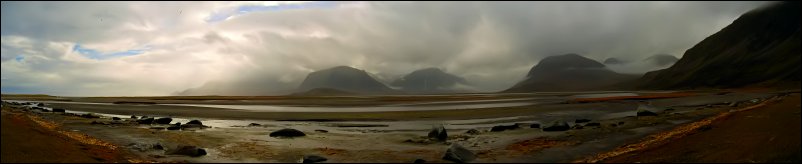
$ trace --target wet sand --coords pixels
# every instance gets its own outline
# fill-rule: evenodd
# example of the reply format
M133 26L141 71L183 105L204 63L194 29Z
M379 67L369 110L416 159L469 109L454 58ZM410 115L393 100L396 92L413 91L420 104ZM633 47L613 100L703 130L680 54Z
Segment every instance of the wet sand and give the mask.
M635 117L638 100L612 100L590 103L561 103L516 107L399 112L352 112L344 113L330 112L249 112L237 110L209 108L179 107L152 109L145 105L117 105L71 106L70 110L98 111L108 113L160 115L155 113L190 116L182 119L176 118L174 122L185 122L187 118L199 118L214 128L199 130L170 131L149 129L160 125L117 124L113 125L91 125L91 121L108 121L110 118L87 119L57 114L42 113L43 118L59 123L65 129L90 135L132 151L137 157L163 162L296 162L304 155L316 154L328 158L330 162L392 162L407 163L419 158L431 162L448 162L441 159L450 144L460 144L477 154L477 162L569 162L610 150L655 133L741 107L752 105L780 94L776 93L733 93L720 95L715 92L701 92L698 98L672 98L648 100L674 110L658 111L659 116ZM560 132L547 132L527 127L531 123L544 123L558 119L568 121L573 127L573 119L587 118L599 123L600 127L588 127ZM169 148L179 145L192 145L207 149L208 155L200 157L165 155L164 150L155 150L146 148L157 143ZM444 123L450 136L446 143L423 141L431 125ZM270 138L268 133L282 128L294 128L305 132L308 136L290 139ZM497 125L510 125L515 123L524 124L519 129L500 132L489 132L491 127ZM464 134L469 129L476 129L481 132L477 135ZM247 126L248 121L259 121L263 126ZM741 102L739 106L729 107L728 102ZM279 121L288 119L297 121ZM321 132L315 130L328 130Z

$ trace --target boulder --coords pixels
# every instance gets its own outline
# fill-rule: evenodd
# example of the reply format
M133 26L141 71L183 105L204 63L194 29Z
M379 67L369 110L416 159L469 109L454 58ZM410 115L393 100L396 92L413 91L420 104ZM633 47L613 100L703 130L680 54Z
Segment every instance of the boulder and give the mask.
M170 124L172 122L172 118L166 117L164 118L155 119L154 122L156 124Z
M187 156L196 157L202 156L207 154L205 150L201 148L199 148L195 146L180 146L175 149L165 152L166 155L183 155Z
M151 124L153 123L155 119L153 118L148 118L145 116L144 115L141 119L137 120L137 123L142 124Z
M437 125L432 128L432 130L428 133L428 137L431 138L433 138L439 141L446 141L448 137L447 132L443 125Z
M180 130L181 128L180 124L179 126L174 125L166 128L168 130Z
M153 145L152 148L156 150L162 150L165 148L159 143L157 143Z
M458 163L464 163L469 162L475 159L475 155L470 151L458 144L454 143L447 150L442 158L444 160L446 160Z
M261 124L255 123L251 123L247 126L261 126Z
M85 114L80 115L80 117L87 118L99 118L101 117L90 113L87 113Z
M326 133L330 132L326 130L316 129L315 132Z
M592 120L586 119L577 119L576 118L575 123L584 123L589 122Z
M534 123L530 125L530 128L541 128L541 125L538 123Z
M116 117L112 117L112 120L122 120L120 118Z
M649 105L646 105L640 104L637 110L637 116L657 116L656 108Z
M479 130L473 129L471 129L467 131L466 134L475 135L477 135L481 133Z
M492 127L490 131L493 132L498 132L508 130L512 130L517 129L520 127L517 125L498 125L500 126L496 126Z
M133 115L129 118L134 119L138 119L138 117L134 115Z
M186 123L187 124L192 124L203 125L201 121L197 120L192 120Z
M327 161L327 158L321 156L313 155L305 155L303 158L302 164L303 163L315 163L320 162Z
M550 124L542 129L544 131L565 131L570 129L571 128L567 122L563 121L555 120Z
M46 106L45 105L44 103L39 103L35 106L42 107Z
M183 129L196 128L204 129L202 128L208 128L208 126L206 126L198 124L183 124L179 126Z
M65 109L59 108L53 108L53 112L65 113L67 111Z
M305 136L305 133L302 132L298 130L294 129L285 128L271 133L268 135L271 137L298 137Z

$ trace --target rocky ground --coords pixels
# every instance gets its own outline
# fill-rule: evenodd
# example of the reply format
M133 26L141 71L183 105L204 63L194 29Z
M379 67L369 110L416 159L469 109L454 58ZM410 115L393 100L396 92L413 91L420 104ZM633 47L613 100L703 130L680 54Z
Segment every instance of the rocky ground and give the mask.
M671 107L635 114L636 108L629 109L632 114L613 117L561 120L567 123L553 125L550 120L537 120L535 116L509 120L490 120L475 126L470 123L461 124L445 123L446 135L434 134L428 129L394 129L394 122L369 124L298 121L291 122L273 121L258 125L239 122L223 126L205 127L176 118L167 124L158 124L159 120L164 121L162 116L144 123L148 119L124 117L117 119L56 112L51 112L11 105L19 108L4 108L3 127L3 160L7 160L6 147L21 149L25 145L32 147L44 147L36 144L6 144L16 142L6 138L7 128L28 129L34 128L20 123L7 123L6 113L37 118L67 132L86 134L123 151L118 156L131 160L142 159L160 162L298 162L304 159L329 162L395 162L404 163L416 161L437 162L463 161L480 162L568 162L594 156L624 146L645 137L666 131L734 110L756 106L773 97L777 98L788 93L775 92L767 93L758 94L750 93L717 93L700 95L696 98L689 97L649 100L652 104L680 104ZM633 108L632 104L643 100L633 101L612 99L599 103L582 103L551 107L555 110L599 106ZM298 129L303 135L292 132L283 133L285 128ZM34 161L45 160L34 156L20 158ZM116 158L109 158L98 162L112 162ZM534 114L522 110L518 115ZM507 109L488 110L501 113ZM74 156L93 157L79 153ZM92 152L81 150L75 152ZM203 123L211 124L210 120Z

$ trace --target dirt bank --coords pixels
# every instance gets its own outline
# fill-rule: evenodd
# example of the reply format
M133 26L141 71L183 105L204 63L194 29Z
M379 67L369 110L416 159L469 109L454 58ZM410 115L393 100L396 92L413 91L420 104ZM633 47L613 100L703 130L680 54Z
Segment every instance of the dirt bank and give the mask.
M768 102L765 106L733 113L712 121L709 124L696 129L686 136L672 140L664 144L651 145L641 150L631 152L603 160L602 162L619 163L647 162L652 163L707 162L744 163L748 162L771 163L799 163L801 158L800 131L800 94L796 93L774 102Z
M59 132L59 128L55 125L42 120L37 120L36 116L30 116L22 113L12 112L11 109L2 108L2 129L1 133L2 139L2 163L48 163L55 162L60 163L64 162L69 163L85 163L112 162L116 163L143 162L131 157L123 149L116 149L92 139L91 137L78 135L67 132Z

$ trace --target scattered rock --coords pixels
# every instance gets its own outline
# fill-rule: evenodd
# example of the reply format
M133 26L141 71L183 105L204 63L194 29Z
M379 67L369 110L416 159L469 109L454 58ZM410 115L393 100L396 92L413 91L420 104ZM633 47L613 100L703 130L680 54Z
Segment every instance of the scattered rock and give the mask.
M571 128L574 129L583 129L584 127L582 125L576 124Z
M507 130L512 130L517 129L520 127L517 125L498 125L500 126L496 126L492 127L490 131L493 132L499 132Z
M137 120L137 123L140 124L151 124L153 123L155 119L153 118L148 118L147 116L143 116L141 119Z
M426 161L422 159L416 159L416 161L415 159L413 163L426 163Z
M206 126L198 124L187 124L189 123L180 125L181 129L199 128L201 129L205 128L209 128L209 126Z
M585 126L601 126L601 124L597 122L593 122L585 124Z
M651 112L653 111L644 110L640 110L637 112L637 116L657 116L657 113Z
M46 105L43 103L38 103L37 106L39 107L43 107Z
M469 162L475 159L475 155L469 150L468 150L460 145L455 143L450 146L447 150L442 158L444 160L446 160L458 163L464 163Z
M201 121L197 120L192 120L188 122L185 124L190 124L203 125Z
M92 121L90 124L94 125L98 124L103 125L111 125L111 123L107 122L96 121Z
M315 132L327 133L330 131L319 129L318 129L314 131L317 131Z
M152 148L156 150L162 150L165 148L159 143L158 143L154 145L153 146Z
M285 128L271 133L268 135L271 137L298 137L305 136L305 133L302 132L298 130L294 129Z
M182 129L182 127L181 123L177 123L175 124L170 125L172 126L165 128L168 130L178 130Z
M133 114L130 118L134 119L138 119L138 117L134 115Z
M150 127L150 129L159 130L163 130L166 128L164 127Z
M179 146L179 147L173 150L169 151L164 154L169 155L183 155L187 156L196 157L202 156L207 154L205 150L201 148L197 148L196 146Z
M112 120L122 120L120 118L116 117L112 117Z
M90 113L87 113L85 114L80 115L80 117L87 118L99 118L101 117Z
M439 141L446 141L448 137L447 132L443 125L437 125L432 128L432 130L428 133L428 137L431 138L437 139Z
M65 109L59 108L53 108L53 112L65 113L67 111Z
M327 161L327 158L321 156L313 155L307 155L303 157L303 163L315 163L320 162Z
M251 123L247 126L261 126L261 124L255 123Z
M481 133L479 130L473 129L471 129L467 131L466 134L475 135L477 135Z
M586 119L577 119L576 118L575 123L584 123L589 122L592 120Z
M640 104L637 110L637 116L657 116L657 113L653 111L656 111L656 108L652 106L648 105Z
M172 122L172 118L166 117L164 118L155 119L154 122L156 124L170 124Z
M530 128L541 128L541 125L538 123L534 123L530 125Z
M551 123L551 124L547 126L542 129L544 131L565 131L570 129L571 128L568 124L567 122L563 121L556 120Z

